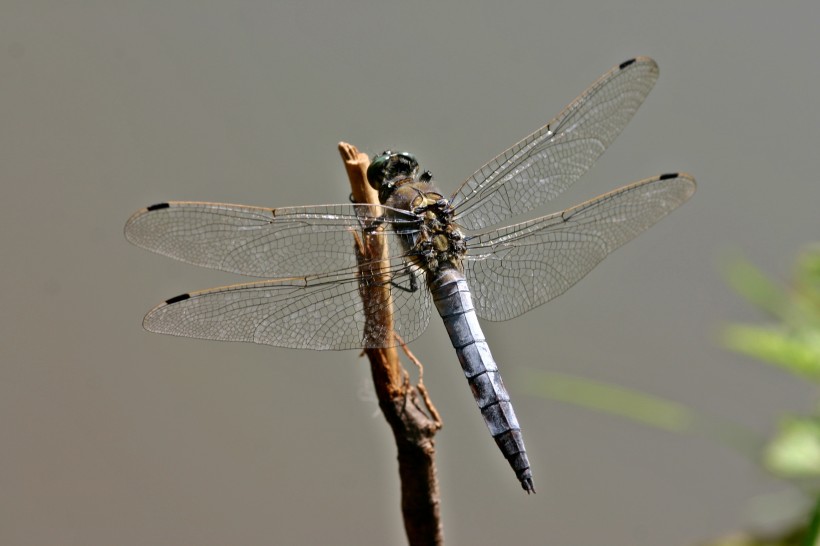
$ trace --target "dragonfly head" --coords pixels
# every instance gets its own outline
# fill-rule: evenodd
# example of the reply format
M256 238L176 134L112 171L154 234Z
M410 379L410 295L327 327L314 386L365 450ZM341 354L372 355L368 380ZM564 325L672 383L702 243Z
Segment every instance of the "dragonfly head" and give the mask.
M393 186L397 181L415 177L419 168L418 162L413 154L406 152L395 152L388 150L373 159L367 171L367 175L368 181L372 187L378 191L381 199L383 195L388 196L392 192Z

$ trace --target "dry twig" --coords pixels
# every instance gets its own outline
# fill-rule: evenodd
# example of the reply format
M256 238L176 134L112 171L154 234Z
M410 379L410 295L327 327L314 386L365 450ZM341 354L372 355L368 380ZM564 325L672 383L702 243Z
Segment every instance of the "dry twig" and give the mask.
M364 351L370 360L371 370L380 407L393 432L397 447L402 497L401 503L406 533L410 546L444 544L440 516L440 499L434 461L435 451L434 435L441 427L440 417L429 398L419 375L419 384L414 389L409 380L409 376L400 363L396 346L385 348L369 348ZM377 278L382 282L362 283L361 291L366 315L366 329L374 327L382 331L393 331L392 305L389 281L380 262L387 259L387 250L380 237L363 233L357 234L355 247L361 275L370 279ZM351 187L354 202L379 205L377 194L368 184L366 176L369 158L350 144L340 142L338 149L343 159ZM409 352L401 339L396 337L406 352L421 370L421 364Z

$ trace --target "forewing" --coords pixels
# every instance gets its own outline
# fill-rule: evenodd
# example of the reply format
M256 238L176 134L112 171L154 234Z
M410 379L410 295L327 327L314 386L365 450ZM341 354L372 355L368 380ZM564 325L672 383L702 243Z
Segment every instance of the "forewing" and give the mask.
M658 65L649 57L637 57L615 67L600 78L571 103L554 119L486 164L464 182L453 196L452 203L456 210L456 221L467 229L479 229L498 224L512 216L529 211L554 198L585 173L627 124L652 88L658 76Z
M495 321L511 319L560 295L582 278L611 252L651 226L690 198L697 187L694 180L689 174L675 173L646 179L623 187L561 212L480 234L468 239L467 277L473 291L476 310L480 317Z
M333 350L395 346L397 341L378 327L366 326L364 302L359 292L360 282L358 270L354 268L332 274L240 284L185 294L169 300L150 311L143 320L144 327L149 331L180 336L228 341L242 341L291 348ZM413 340L425 330L430 316L430 298L423 279L413 284L409 280L410 273L401 259L392 259L389 271L393 282L408 287L415 284L417 289L413 291L391 288L393 304L392 315L395 331L406 341ZM387 302L367 298L370 312L381 313L389 309Z
M272 278L330 272L356 266L353 232L370 225L374 233L384 238L393 257L402 254L397 232L388 228L401 218L405 223L402 230L409 230L414 217L401 211L390 209L391 215L387 215L388 208L376 205L348 204L280 208L276 209L217 203L191 202L167 202L137 211L126 223L125 236L132 244L192 264L251 276Z

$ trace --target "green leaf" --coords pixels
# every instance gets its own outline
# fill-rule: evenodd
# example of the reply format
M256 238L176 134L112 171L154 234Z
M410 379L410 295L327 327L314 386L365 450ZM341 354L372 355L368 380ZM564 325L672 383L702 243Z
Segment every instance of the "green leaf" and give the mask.
M782 317L788 307L788 298L786 293L766 276L757 268L744 259L734 259L725 263L723 267L723 274L728 284L738 293L750 302L766 312L778 317Z
M571 404L591 410L628 419L634 422L669 432L680 432L694 433L717 440L751 460L757 461L763 442L756 434L742 427L711 416L701 415L680 404L617 386L570 375L529 369L519 369L513 377L518 390L530 395Z
M806 308L813 320L815 328L820 328L820 247L812 247L801 254L798 259L795 273L797 289Z
M807 249L798 257L798 269L799 279L815 286L820 292L820 246L815 246Z
M722 337L722 341L726 347L737 352L748 355L773 364L798 376L810 379L814 381L820 381L820 332L808 330L792 333L774 329L747 325L732 325L725 328Z
M820 476L820 423L815 419L796 418L788 420L781 424L779 434L769 445L765 454L765 465L773 473L785 478L803 478Z
M818 497L816 501L814 509L812 512L806 532L801 543L801 546L817 546L820 542L820 497Z
M540 372L532 370L524 370L526 377L521 386L528 394L565 402L590 409L622 417L668 431L677 432L689 429L693 421L692 413L684 406L623 388L565 374Z

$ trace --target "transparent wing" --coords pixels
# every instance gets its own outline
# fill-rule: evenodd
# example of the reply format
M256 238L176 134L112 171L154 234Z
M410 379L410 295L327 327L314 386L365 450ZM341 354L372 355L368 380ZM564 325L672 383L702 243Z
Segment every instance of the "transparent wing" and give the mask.
M406 226L416 218L406 212L390 209L391 215L386 217L389 208L375 205L349 204L280 208L276 209L217 203L189 202L167 202L137 211L126 223L125 236L134 245L192 264L251 276L273 278L335 271L356 266L351 230L359 231L366 226L372 226L377 234L385 238L392 257L403 253L398 237L400 232L414 229ZM399 230L388 229L400 219L406 224Z
M456 211L456 222L468 229L479 229L498 224L514 215L526 212L554 198L585 173L627 124L652 88L658 76L658 65L649 57L637 57L615 67L595 82L548 124L516 144L486 164L463 183L451 199Z
M189 293L169 300L150 311L144 319L144 327L149 331L180 336L228 341L243 341L282 347L324 350L385 347L396 345L395 339L387 336L382 329L366 326L364 304L359 292L359 276L357 268L331 274L248 283ZM423 279L412 279L421 272L408 270L402 259L391 259L389 270L393 283L405 287L401 289L391 286L393 305L392 315L395 331L407 341L418 337L426 328L430 314L430 296ZM370 311L381 312L389 308L386 301L369 300Z
M522 223L493 230L468 238L466 270L478 315L488 320L499 321L513 318L560 295L582 278L611 252L651 226L691 197L697 185L689 174L677 173L653 177L623 187L566 210Z

